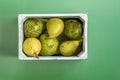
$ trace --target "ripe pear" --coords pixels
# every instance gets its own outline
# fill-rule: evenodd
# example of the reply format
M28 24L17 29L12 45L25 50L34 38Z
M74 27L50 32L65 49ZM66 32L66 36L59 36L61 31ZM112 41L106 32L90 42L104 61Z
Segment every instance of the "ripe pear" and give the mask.
M63 23L62 19L58 18L50 18L52 19L48 20L46 27L50 38L53 38L58 36L63 32L64 28L64 21Z
M72 41L66 41L61 43L60 48L59 48L62 55L65 56L70 56L74 54L78 47L82 42L80 39L80 41L76 40Z
M55 38L50 38L49 39L48 34L42 34L40 37L41 44L42 46L40 54L44 56L48 56L52 55L57 54L58 50L59 50L58 45L59 47L59 41Z
M24 33L26 37L38 37L45 29L45 22L38 18L28 18L24 23L23 27L24 25L23 29L24 27Z
M24 52L27 56L31 56L38 57L39 54L41 49L41 45L40 41L36 38L27 38L23 43L23 47L22 48Z
M81 38L82 34L82 24L76 20L68 20L64 22L66 23L65 24L64 33L66 37L72 40L77 40Z

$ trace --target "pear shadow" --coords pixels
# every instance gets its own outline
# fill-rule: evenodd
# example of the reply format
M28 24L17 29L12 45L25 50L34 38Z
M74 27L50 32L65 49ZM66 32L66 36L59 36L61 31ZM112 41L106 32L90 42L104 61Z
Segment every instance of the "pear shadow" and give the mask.
M0 45L1 43L0 47L1 51L0 49L0 55L8 57L14 57L18 56L18 23L17 18L8 18L10 19L5 19L1 21L1 28L0 32L1 38L1 42Z
M69 71L75 72L77 69L79 71L78 67L80 66L78 65L83 65L83 62L80 60L68 60L70 61L66 60L51 60L47 61L49 60L43 61L39 60L41 61L32 61L34 60L27 62L29 61L22 61L23 63L23 69L26 71L28 71L28 73L37 73L35 72L39 73L43 73L42 74L41 78L42 76L47 77L45 76L50 77L49 75L51 75L51 77L56 77L56 75L59 76L57 75L64 76L65 76L65 74L69 74L71 72ZM64 72L64 75L63 73Z
M68 60L70 61L66 60L48 60L50 61L46 60L43 61L39 60L40 61L36 60L26 60L28 61L24 60L26 61L19 61L22 62L22 67L23 71L27 71L28 75L30 75L32 73L39 73L42 75L36 74L36 75L40 77L45 79L47 77L45 76L50 77L56 79L61 78L61 80L65 79L66 78L68 78L68 75L72 75L74 73L75 74L77 75L79 71L80 66L83 66L84 65L82 61L81 63L81 60ZM69 72L72 71L73 73L71 73ZM31 78L34 76L30 77ZM66 74L66 77L65 76Z

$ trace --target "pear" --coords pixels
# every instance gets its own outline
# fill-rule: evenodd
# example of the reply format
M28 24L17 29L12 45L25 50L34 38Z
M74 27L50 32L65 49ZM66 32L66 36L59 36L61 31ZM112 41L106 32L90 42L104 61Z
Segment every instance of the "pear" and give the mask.
M50 38L53 38L58 36L63 32L64 28L64 21L63 23L62 19L58 18L50 18L52 19L48 20L46 27Z
M72 40L77 40L81 38L82 34L82 24L76 20L69 20L65 21L64 35L68 38Z
M24 33L26 37L38 37L45 29L45 22L38 18L28 18L24 23L23 27L24 25L23 29L24 27Z
M74 54L78 47L82 42L82 40L76 40L72 41L65 41L61 43L60 48L59 48L62 55L65 56L70 56Z
M53 55L58 53L59 47L58 49L59 43L59 41L55 38L50 38L49 39L48 34L45 33L41 35L40 38L41 44L42 46L40 54L44 56L48 56Z
M23 43L23 47L22 48L24 52L27 56L31 56L38 57L39 54L41 49L41 44L39 40L35 38L27 38Z

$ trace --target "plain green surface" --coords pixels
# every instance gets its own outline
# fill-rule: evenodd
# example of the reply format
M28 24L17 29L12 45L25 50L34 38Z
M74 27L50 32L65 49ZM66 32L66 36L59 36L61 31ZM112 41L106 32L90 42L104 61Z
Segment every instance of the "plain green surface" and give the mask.
M120 0L0 0L0 80L37 80L35 79L44 80L120 80L120 27ZM87 13L89 21L88 22L88 58L89 56L88 60L74 61L22 61L18 60L18 29L17 16L21 13L73 13Z

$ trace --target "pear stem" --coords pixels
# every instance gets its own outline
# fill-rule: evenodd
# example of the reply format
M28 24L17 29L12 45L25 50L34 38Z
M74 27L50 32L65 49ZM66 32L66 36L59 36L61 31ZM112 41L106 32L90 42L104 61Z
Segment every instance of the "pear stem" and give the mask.
M45 38L48 39L54 38L50 36L49 36Z
M46 22L48 22L48 20L46 19L40 19Z
M38 59L39 59L39 58L38 54L34 53L34 57Z
M49 37L44 38L47 40L48 39L52 39Z
M83 42L83 38L82 38L78 40L79 43Z

